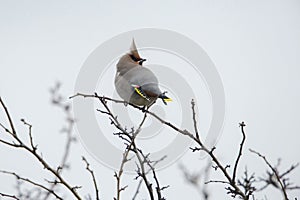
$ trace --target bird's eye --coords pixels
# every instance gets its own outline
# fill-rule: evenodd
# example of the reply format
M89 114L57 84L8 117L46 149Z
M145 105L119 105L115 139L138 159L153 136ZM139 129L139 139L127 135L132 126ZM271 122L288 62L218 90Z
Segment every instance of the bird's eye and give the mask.
M138 59L132 55L130 55L131 59L136 62L140 61L138 60L140 59Z

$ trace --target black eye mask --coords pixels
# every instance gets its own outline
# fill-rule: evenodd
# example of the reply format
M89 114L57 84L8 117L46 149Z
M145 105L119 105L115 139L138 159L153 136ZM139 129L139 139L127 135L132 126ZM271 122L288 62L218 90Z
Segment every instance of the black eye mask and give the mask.
M131 59L136 62L138 62L139 65L142 65L145 60L146 62L146 59L138 58L137 58L132 55L130 55Z

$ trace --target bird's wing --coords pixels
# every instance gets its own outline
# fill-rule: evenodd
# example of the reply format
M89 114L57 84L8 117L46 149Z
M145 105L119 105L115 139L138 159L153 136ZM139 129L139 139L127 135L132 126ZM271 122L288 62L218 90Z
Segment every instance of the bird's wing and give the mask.
M150 101L150 99L146 92L141 88L141 86L136 85L132 85L132 86L137 94L141 96L143 98L149 101Z

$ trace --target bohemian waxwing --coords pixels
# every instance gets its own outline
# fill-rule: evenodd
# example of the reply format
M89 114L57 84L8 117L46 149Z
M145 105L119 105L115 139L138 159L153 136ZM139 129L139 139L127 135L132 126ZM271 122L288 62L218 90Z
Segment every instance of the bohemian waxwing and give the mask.
M133 40L130 48L130 52L122 56L117 64L117 70L115 78L115 86L118 93L121 98L130 103L140 106L150 106L155 102L157 98L161 98L164 104L169 101L173 101L165 95L165 92L161 92L158 86L158 80L154 73L148 69L142 66L143 62L147 59L143 59L139 56L134 40Z

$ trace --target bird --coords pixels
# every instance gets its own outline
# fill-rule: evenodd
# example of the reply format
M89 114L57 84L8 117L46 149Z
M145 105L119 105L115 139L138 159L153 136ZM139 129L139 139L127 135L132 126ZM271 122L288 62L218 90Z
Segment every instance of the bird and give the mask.
M155 103L158 98L161 99L164 104L167 105L167 103L173 100L166 96L166 92L161 91L158 85L158 80L154 73L149 69L142 65L147 60L140 57L134 39L133 39L130 47L130 51L121 57L116 65L115 86L117 92L122 99L127 102L133 104L137 106L149 107Z

